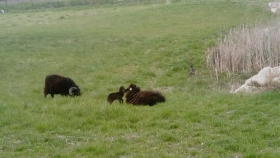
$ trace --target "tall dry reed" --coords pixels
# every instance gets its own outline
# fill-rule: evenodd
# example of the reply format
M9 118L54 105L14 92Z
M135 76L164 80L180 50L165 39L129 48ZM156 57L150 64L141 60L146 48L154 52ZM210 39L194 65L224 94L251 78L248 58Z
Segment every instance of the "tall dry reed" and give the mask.
M225 72L229 74L238 72L249 73L253 72L258 71L264 67L269 66L271 67L278 66L280 61L280 21L275 21L266 26L262 24L257 23L252 27L246 24L236 28L230 29L227 35L221 40L219 40L217 45L207 50L207 65L213 70L217 73Z

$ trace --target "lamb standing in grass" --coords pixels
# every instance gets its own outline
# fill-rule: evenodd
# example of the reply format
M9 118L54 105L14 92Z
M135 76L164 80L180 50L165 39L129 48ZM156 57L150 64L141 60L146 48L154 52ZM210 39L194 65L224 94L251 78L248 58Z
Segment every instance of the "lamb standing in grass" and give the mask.
M125 88L126 87L122 86L120 87L118 92L110 93L107 98L107 101L110 102L111 105L114 100L118 100L121 104L123 103L123 99L122 98L124 95L125 91Z

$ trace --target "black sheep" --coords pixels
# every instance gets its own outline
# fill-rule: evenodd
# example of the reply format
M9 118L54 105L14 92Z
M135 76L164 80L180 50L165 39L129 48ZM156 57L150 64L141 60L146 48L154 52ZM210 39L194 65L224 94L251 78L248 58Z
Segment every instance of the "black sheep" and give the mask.
M165 98L160 92L154 91L141 91L141 89L134 84L130 84L130 86L126 89L126 93L125 98L126 96L126 101L128 104L139 105L147 105L152 106L156 104L161 102L165 102Z
M107 101L110 102L111 105L114 100L118 100L121 104L123 103L123 99L122 98L124 95L125 91L125 87L123 86L122 85L119 89L119 91L117 92L110 93L107 98Z
M44 96L46 97L49 93L53 99L54 95L55 94L59 94L63 96L79 96L82 94L79 87L77 86L73 80L67 77L59 76L61 75L57 75L53 74L55 75L48 75L45 79Z

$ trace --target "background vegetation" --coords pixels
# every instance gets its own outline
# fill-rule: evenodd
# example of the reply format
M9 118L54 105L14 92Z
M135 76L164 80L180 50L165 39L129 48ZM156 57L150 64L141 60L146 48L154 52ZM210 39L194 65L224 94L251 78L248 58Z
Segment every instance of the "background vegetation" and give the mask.
M2 9L6 11L7 12L24 12L34 10L40 10L57 8L74 7L89 7L112 6L120 6L139 5L145 5L150 4L154 5L159 4L164 4L172 2L172 3L183 2L187 2L187 0L0 0L0 9ZM248 4L253 5L265 2L265 1L269 2L271 1L265 0L254 0L256 1L248 0L227 0L227 2L243 3L247 3ZM223 2L226 0L212 0L212 2ZM196 0L196 2L205 2L205 0Z
M162 4L166 3L166 0L0 0L0 8L10 12L16 12L29 10L40 9L38 10L47 9L57 8L72 7L76 7L80 6L85 7L93 7L108 6L133 5L142 4L140 5L151 4ZM179 2L182 0L173 0L173 4L175 2Z
M224 37L219 40L219 44L215 46L208 49L208 53L207 62L213 71L221 72L225 72L229 74L233 74L238 72L255 73L267 66L274 67L279 65L280 59L279 54L280 48L278 44L280 41L279 36L279 21L275 20L266 25L259 23L259 22L251 26L246 24L238 27L230 29L229 33Z
M258 1L258 3L239 2L226 0L217 2L206 1L190 1L170 4L123 6L110 6L98 8L69 8L4 14L0 14L0 73L0 97L0 157L279 157L280 134L279 125L279 90L255 95L230 94L228 82L234 79L223 77L217 82L206 67L206 49L217 44L218 36L225 35L230 28L246 23L252 23L265 19L269 21L275 18L266 8L266 1ZM110 92L117 91L121 85L127 86L132 82L137 84L143 89L155 89L160 91L167 97L167 102L152 107L142 106L137 107L130 105L114 102L111 106L105 99ZM84 96L73 98L58 96L43 98L44 76L55 73L70 77L80 86ZM196 74L193 78L188 77L188 70L191 63L195 66ZM233 76L238 79L245 79L247 75Z

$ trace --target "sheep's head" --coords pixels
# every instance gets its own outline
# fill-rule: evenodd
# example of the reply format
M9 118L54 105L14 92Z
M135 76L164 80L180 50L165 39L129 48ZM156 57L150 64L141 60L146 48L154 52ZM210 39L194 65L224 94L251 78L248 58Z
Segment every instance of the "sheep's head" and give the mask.
M129 87L125 90L125 92L132 91L140 91L140 88L135 85L136 84L131 83Z
M126 90L124 86L122 86L119 88L119 92L126 92Z
M71 87L69 90L69 95L72 96L81 96L82 92L81 92L79 87Z

